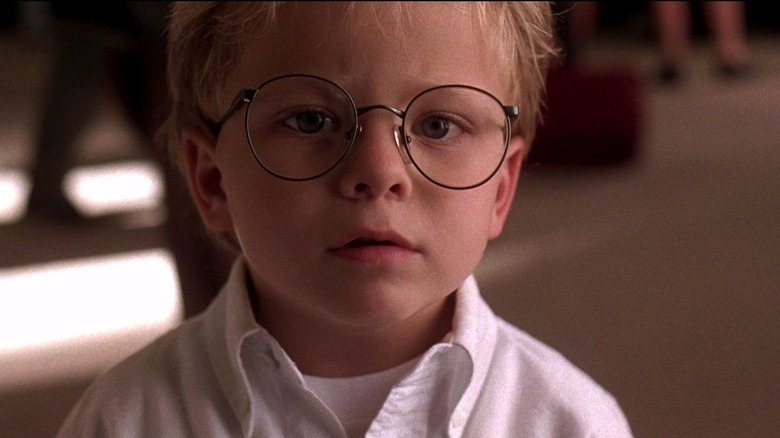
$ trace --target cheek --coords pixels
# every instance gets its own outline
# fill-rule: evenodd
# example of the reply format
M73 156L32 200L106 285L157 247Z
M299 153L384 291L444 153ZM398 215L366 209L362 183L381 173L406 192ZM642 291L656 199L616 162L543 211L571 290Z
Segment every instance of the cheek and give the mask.
M496 189L489 183L477 188L465 191L457 192L453 192L453 199L448 202L449 208L447 214L448 217L452 219L452 225L453 229L470 230L475 235L474 238L487 240L490 230L495 205L496 193Z
M280 191L274 187L273 177L265 172L253 158L249 149L240 139L231 138L229 143L220 144L219 161L222 177L222 185L227 201L228 209L231 216L235 233L242 241L259 228L269 226L268 218L273 216L274 212L269 210L283 201Z
M286 255L286 248L300 246L316 228L316 211L321 208L322 199L321 190L316 184L284 181L269 174L259 165L246 147L226 152L224 158L225 168L231 170L223 173L224 185L228 206L233 222L234 231L242 248L248 257L265 258L272 254L283 259Z
M482 255L490 237L492 218L492 211L494 204L491 190L484 186L473 190L473 192L453 192L451 197L448 201L428 210L436 217L431 217L432 228L439 231L437 237L446 248L446 256L456 263L464 263L475 266Z
M230 209L233 216L234 230L237 240L248 263L258 272L263 272L265 277L270 272L280 273L295 263L295 256L301 252L293 250L305 248L310 238L309 234L316 228L311 222L311 215L308 211L311 205L305 201L297 201L295 196L278 187L278 183L264 178L246 178L229 198Z

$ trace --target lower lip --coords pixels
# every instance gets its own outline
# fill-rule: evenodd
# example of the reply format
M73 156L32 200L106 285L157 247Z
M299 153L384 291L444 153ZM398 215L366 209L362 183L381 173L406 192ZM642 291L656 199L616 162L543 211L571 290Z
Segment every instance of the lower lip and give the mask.
M369 263L388 263L404 261L414 256L416 252L410 249L392 245L369 245L358 247L342 247L330 250L332 253L339 257L354 261Z

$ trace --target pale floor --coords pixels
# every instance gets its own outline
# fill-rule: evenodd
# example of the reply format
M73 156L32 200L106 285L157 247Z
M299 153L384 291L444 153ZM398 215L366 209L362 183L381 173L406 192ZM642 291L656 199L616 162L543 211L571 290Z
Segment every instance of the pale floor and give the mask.
M647 81L641 141L636 159L623 165L567 167L539 166L526 169L506 231L501 238L492 243L477 274L486 297L500 315L562 352L614 394L625 410L637 437L780 437L780 227L780 36L757 36L751 41L758 73L750 80L726 85L712 76L705 49L697 47L687 80L675 88L661 88ZM148 339L129 332L112 338L113 353L89 345L51 353L84 367L60 378L40 379L34 384L0 384L0 431L2 437L50 437L96 369L128 353ZM42 262L162 248L160 227L103 225L78 229L38 222L0 224L0 269ZM0 171L24 170L31 164L30 147L49 60L46 48L4 37L0 41L0 94ZM126 124L108 100L81 152L86 162L144 158ZM650 47L636 42L602 41L587 56L594 66L631 65L646 79L652 66ZM115 146L108 152L100 144L109 137Z

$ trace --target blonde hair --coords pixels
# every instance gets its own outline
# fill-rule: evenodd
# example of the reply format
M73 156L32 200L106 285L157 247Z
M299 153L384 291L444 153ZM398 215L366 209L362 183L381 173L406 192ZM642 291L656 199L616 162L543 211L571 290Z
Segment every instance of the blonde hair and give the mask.
M173 162L182 167L179 134L184 127L199 126L207 130L227 107L221 92L228 76L240 63L244 46L256 30L266 30L275 24L278 7L285 2L218 2L177 2L172 8L168 31L168 78L172 101L172 111L162 133L171 153ZM458 7L471 8L482 27L498 34L496 40L514 68L508 72L513 94L520 107L520 116L512 128L524 136L528 145L532 141L539 121L544 95L546 73L555 51L553 32L553 18L550 2L462 2ZM373 8L393 7L399 14L408 3L398 2L389 6L386 2L372 3Z

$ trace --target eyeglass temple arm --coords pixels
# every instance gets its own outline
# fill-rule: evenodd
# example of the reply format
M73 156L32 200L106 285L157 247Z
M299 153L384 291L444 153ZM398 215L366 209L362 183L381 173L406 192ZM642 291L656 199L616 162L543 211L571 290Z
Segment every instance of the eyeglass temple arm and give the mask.
M219 135L222 125L242 106L251 102L257 90L255 89L242 89L233 101L225 114L221 119L211 126L212 133L215 137Z
M510 120L514 120L515 118L519 116L519 107L515 105L511 105L507 106L503 106L503 109L505 113Z

